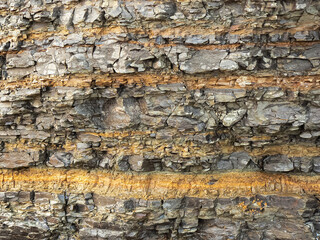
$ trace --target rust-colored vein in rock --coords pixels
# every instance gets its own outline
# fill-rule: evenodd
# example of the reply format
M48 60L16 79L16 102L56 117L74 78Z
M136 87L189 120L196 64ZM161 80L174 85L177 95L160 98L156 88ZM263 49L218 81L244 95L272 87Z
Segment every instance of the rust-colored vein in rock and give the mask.
M243 196L250 196L258 194L269 194L292 195L311 194L316 195L320 194L320 175L310 175L276 174L257 172L235 172L208 174L183 174L167 173L137 174L114 172L112 173L99 170L91 171L76 169L70 170L31 168L23 170L1 170L1 190L6 192L11 191L43 191L55 193L60 193L63 191L67 191L71 193L81 193L92 192L97 194L125 199L133 198L152 199L161 199L178 198L186 196L204 198L228 197Z

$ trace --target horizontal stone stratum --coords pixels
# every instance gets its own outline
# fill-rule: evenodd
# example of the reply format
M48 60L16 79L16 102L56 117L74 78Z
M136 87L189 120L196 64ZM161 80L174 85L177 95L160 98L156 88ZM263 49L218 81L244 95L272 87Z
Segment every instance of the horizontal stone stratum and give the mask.
M83 240L123 239L142 240L316 240L320 239L320 1L314 0L89 0L0 0L0 239Z

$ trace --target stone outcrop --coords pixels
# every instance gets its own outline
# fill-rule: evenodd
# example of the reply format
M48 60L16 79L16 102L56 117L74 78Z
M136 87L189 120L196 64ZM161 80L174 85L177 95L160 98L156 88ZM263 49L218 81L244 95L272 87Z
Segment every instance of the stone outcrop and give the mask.
M283 1L168 0L164 1L134 0L1 0L0 5L0 180L0 239L216 239L261 240L318 239L320 235L319 208L320 188L320 80L320 2L303 0Z

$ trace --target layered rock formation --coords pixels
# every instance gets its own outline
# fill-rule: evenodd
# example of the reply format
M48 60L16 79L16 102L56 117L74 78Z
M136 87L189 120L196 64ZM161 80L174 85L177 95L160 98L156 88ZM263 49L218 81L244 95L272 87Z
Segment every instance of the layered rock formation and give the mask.
M320 2L311 0L269 1L170 0L166 1L132 0L116 1L91 0L0 0L0 64L1 70L0 93L0 161L1 173L0 204L0 239L237 239L241 240L270 239L318 239L320 235L320 149Z

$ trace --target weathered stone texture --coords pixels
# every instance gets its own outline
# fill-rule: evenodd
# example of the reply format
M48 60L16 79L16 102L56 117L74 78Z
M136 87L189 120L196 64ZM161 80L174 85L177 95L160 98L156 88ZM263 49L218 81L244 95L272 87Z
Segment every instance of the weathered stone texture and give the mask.
M271 155L286 155L290 158L299 157L312 164L313 158L319 156L318 150L304 153L294 153L284 150L286 144L299 145L302 150L304 146L317 148L316 140L320 134L317 99L320 95L316 92L295 92L273 87L248 90L242 89L220 89L190 90L183 84L167 84L154 87L123 87L118 91L112 88L88 88L82 89L61 87L37 89L22 89L13 91L1 90L0 95L2 120L0 121L3 158L3 164L17 168L32 165L44 165L60 167L72 166L101 167L113 169L121 162L127 166L119 169L143 171L147 169L176 171L223 170L238 169L238 164L230 160L231 153L244 152L252 159L240 168L268 169L263 164L265 158ZM41 159L28 156L28 144L31 151L41 151ZM278 149L272 152L263 152L257 154L263 146ZM288 171L302 171L299 164L303 160L296 160L297 164ZM26 155L13 153L22 147ZM130 158L134 156L139 156L139 164ZM280 167L275 171L282 171ZM129 167L130 160L133 166Z
M0 5L0 163L2 177L0 191L0 239L184 239L261 239L318 239L320 235L319 215L318 176L320 172L320 42L320 2L303 0L281 1L167 0L163 1L145 0L1 0ZM156 176L183 176L187 171L190 175L190 182L176 178L178 182L154 183ZM257 174L255 180L239 177L239 187L235 188L231 174ZM192 177L203 174L205 187L193 186ZM100 189L97 184L106 172L112 174L113 183L103 182ZM223 182L211 177L215 174L230 174ZM29 170L37 176L37 182L22 172ZM144 177L134 189L131 181ZM159 191L157 197L151 200L153 190ZM117 192L117 196L108 196L110 192ZM293 184L290 179L301 179Z
M310 239L320 231L317 222L318 216L315 212L319 205L318 200L312 197L305 199L290 197L269 196L259 195L252 197L207 199L195 198L170 199L165 201L136 199L125 200L88 193L80 194L72 194L68 193L54 194L43 192L1 192L0 206L3 216L0 221L2 226L1 233L2 239L82 239L168 239L172 238L187 239L191 237L210 239L258 239L263 236L268 236L268 239ZM25 213L25 208L30 209Z
M231 3L222 1L203 3L191 1L172 1L163 3L152 1L124 2L95 0L78 3L71 1L58 1L52 2L42 1L26 1L14 7L5 0L2 6L2 40L0 47L3 52L12 51L17 52L7 54L3 63L3 78L15 79L30 76L58 76L79 73L129 73L159 70L165 71L172 70L191 74L208 72L245 70L249 73L268 69L279 74L298 75L302 73L319 74L319 33L318 26L320 21L318 1L313 1L301 4L297 2L282 4L276 1L266 2L241 2ZM290 41L308 41L316 43L305 46L287 44L281 47L268 43L286 42ZM143 30L131 32L112 30L120 26L126 28ZM28 34L40 35L36 40L28 39ZM215 45L225 45L224 49L215 49ZM253 47L247 44L252 42L258 45ZM99 32L100 28L111 29ZM272 28L281 29L273 33ZM71 33L65 34L64 29ZM207 48L201 49L204 44Z

